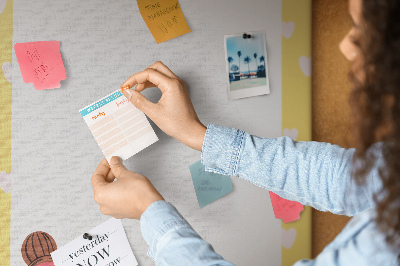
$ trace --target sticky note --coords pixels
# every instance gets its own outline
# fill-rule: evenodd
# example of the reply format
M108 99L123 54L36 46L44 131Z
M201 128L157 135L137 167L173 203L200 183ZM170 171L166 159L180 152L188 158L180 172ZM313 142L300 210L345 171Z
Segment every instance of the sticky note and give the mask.
M161 0L157 1L143 0L137 0L139 10L146 24L153 36L157 43L160 43L185 34L191 31L186 21L181 9L179 2L176 0Z
M155 133L145 115L138 109L118 90L87 106L79 111L92 133L108 162L112 156L117 156L124 160L132 156L147 147L156 142L158 138Z
M271 201L275 216L278 219L282 219L284 223L287 223L295 221L299 219L300 219L300 213L304 210L304 206L301 203L293 201L287 200L279 196L272 192L269 192L270 194Z
M200 208L201 208L231 192L233 189L231 180L229 176L219 174L205 171L205 167L199 161L189 166L190 170L194 187Z
M94 265L130 265L134 266L138 265L137 261L130 246L120 219L111 218L98 226L88 231L76 232L80 235L72 241L52 252L51 255L54 265L59 266ZM91 240L82 238L85 232L92 236Z
M14 48L22 76L25 83L33 83L36 90L60 88L60 81L67 78L63 62L60 51L60 42L56 41L37 41L39 42L15 43Z

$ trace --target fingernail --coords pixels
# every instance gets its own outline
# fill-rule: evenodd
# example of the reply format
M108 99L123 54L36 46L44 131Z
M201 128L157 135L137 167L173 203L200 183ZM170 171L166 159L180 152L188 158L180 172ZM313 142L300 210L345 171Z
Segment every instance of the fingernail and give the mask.
M110 160L110 164L117 164L122 163L122 162L121 158L117 157L118 156L113 156Z
M129 89L125 90L124 93L125 91L128 96L128 98L127 96L128 100L130 100L132 96L132 91Z

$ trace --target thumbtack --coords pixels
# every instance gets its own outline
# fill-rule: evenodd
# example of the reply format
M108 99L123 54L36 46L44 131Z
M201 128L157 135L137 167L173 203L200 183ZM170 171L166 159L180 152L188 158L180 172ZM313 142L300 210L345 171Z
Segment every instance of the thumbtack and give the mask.
M121 92L122 92L127 89L130 89L129 85L128 85L124 87L121 87Z
M87 233L84 233L83 238L85 239L92 240L93 238L93 236Z
M251 37L251 35L249 34L244 33L243 36L244 39L250 39Z

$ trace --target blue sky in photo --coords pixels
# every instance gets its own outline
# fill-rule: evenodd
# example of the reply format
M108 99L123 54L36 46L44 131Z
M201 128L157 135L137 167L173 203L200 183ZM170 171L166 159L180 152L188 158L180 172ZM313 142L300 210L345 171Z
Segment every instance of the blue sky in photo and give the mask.
M238 36L230 37L226 38L227 58L230 56L233 58L231 65L235 64L239 66L239 58L237 52L239 51L243 52L240 58L240 68L241 72L248 72L248 67L244 60L245 57L247 56L251 57L250 68L251 73L256 71L256 66L255 62L254 53L257 53L257 65L261 64L259 59L263 54L265 59L266 57L265 52L266 48L265 39L265 33L261 32L259 33L251 33L252 36L251 39L244 39L241 34Z

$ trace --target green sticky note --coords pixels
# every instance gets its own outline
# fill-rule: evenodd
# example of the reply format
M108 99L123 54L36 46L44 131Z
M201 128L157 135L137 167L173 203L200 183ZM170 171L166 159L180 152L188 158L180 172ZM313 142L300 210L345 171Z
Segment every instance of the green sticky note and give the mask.
M205 167L199 161L189 166L190 170L194 187L200 208L201 208L220 198L229 193L233 190L232 183L230 177L231 176L227 176L215 173L205 171Z

